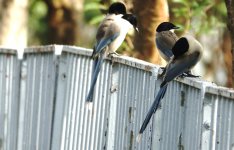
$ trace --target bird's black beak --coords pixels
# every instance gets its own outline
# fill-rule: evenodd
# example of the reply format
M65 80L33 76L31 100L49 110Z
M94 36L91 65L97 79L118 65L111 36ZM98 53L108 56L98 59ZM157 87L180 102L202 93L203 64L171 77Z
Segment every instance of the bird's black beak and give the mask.
M174 29L179 29L181 27L176 26L174 27L172 28Z

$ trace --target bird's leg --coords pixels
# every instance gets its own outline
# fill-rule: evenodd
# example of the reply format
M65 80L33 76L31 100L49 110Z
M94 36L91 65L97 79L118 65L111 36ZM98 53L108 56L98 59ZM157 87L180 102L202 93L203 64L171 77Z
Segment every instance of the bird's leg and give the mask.
M202 76L200 76L191 74L192 73L186 73L185 77L197 78ZM184 74L185 74L185 73L184 72Z
M108 56L117 55L115 56L119 56L121 55L115 52L112 52L108 54Z
M164 73L166 71L166 67L160 67L160 68L163 72Z
M159 68L163 71L161 72L163 73L159 74L158 75L159 78L165 75L166 71L166 67L161 67Z
M192 71L189 71L185 72L178 77L181 77L182 78L186 77L197 78L201 76L194 75L190 72Z
M115 52L112 52L108 54L108 57L112 58L111 59L112 64L114 63L114 59L113 61L114 55L119 56L121 56L119 54Z
M188 74L184 73L178 76L181 78L187 77L187 75Z

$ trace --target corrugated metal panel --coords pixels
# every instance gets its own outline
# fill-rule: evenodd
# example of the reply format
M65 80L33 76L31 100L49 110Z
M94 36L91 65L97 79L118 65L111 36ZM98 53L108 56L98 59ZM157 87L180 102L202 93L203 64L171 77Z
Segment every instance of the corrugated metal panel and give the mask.
M138 134L139 129L147 111L152 101L151 97L153 96L154 82L153 78L150 72L146 72L142 70L134 68L135 67L127 66L122 64L116 63L113 67L113 76L114 84L112 81L112 86L116 86L117 90L111 94L114 95L116 92L116 98L112 99L111 97L111 103L113 102L116 108L114 116L110 113L112 115L109 120L114 122L115 126L111 129L114 135L114 139L110 145L108 145L108 150L115 149L115 150L120 149L149 149L151 144L150 130L146 131L140 144L136 143L136 137Z
M17 60L15 51L3 49L0 50L0 149L9 150L20 149L25 150L30 149L74 150L72 149L91 150L98 150L105 149L109 150L130 149L144 150L185 149L197 150L234 149L234 120L232 119L234 115L234 92L226 88L221 88L198 79L178 79L170 83L166 94L161 103L161 107L157 111L151 120L149 125L143 135L141 143L136 143L136 137L142 122L159 89L160 79L157 80L158 66L142 61L127 57L113 57L112 60L106 60L103 66L96 85L93 112L90 112L86 109L84 104L90 84L92 64L92 60L90 59L91 51L86 49L69 46L50 45L25 49L24 60ZM58 54L63 49L62 55L53 55Z
M18 107L19 99L19 89L20 67L20 61L17 59L16 52L11 50L3 49L2 48L0 55L0 149L3 150L16 150L17 137L18 125L17 126L19 109ZM6 54L2 53L4 51L8 51L10 52Z
M200 131L202 118L202 104L201 93L199 89L173 81L173 82L169 83L168 89L164 98L161 103L161 107L156 113L154 121L154 127L153 138L153 145L152 149L162 149L160 150L169 149L174 149L181 148L195 150L200 149Z
M207 92L205 101L204 110L205 111L204 115L206 119L203 123L203 137L208 139L204 141L204 147L208 149L230 149L230 150L234 149L234 135L233 137L234 129L234 123L233 119L234 115L234 106L233 99L230 99L219 95L215 95L208 93Z
M19 108L20 106L19 118L18 133L18 137L17 150L25 150L40 149L49 150L50 148L51 133L52 125L53 107L54 99L55 77L55 72L56 74L55 68L54 57L53 53L26 53L22 62L21 70L20 93L20 101Z
M87 94L91 79L92 61L89 57L85 56L68 53L64 52L59 60L58 76L58 80L56 108L55 114L54 133L55 137L52 144L52 149L56 150L61 149L61 150L68 149L105 149L106 145L106 142L108 114L110 91L110 85L111 69L111 62L105 62L102 67L102 70L99 76L96 86L94 98L94 103L93 112L88 111L85 107L85 98Z

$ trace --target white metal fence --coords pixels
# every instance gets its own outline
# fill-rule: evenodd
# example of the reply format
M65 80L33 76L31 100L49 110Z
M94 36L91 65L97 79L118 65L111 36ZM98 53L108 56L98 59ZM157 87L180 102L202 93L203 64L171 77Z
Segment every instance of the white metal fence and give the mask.
M226 88L218 87L212 84L199 79L178 79L170 83L166 94L160 106L143 135L141 143L136 143L136 137L142 122L158 90L161 81L157 78L158 66L139 60L127 57L115 57L110 60L105 61L98 79L95 91L94 106L93 112L86 111L84 104L90 83L92 65L91 50L70 46L53 45L25 49L23 59L18 59L16 50L0 48L0 150L94 150L129 150L133 149L142 150L152 149L153 150L173 150L177 149L184 150L234 150L234 91Z

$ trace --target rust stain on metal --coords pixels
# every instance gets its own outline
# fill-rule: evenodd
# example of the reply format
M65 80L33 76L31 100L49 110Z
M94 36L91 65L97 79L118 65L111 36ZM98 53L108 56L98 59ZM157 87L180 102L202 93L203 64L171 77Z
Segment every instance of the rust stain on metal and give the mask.
M147 71L148 71L152 70L152 66L146 65L144 69Z

